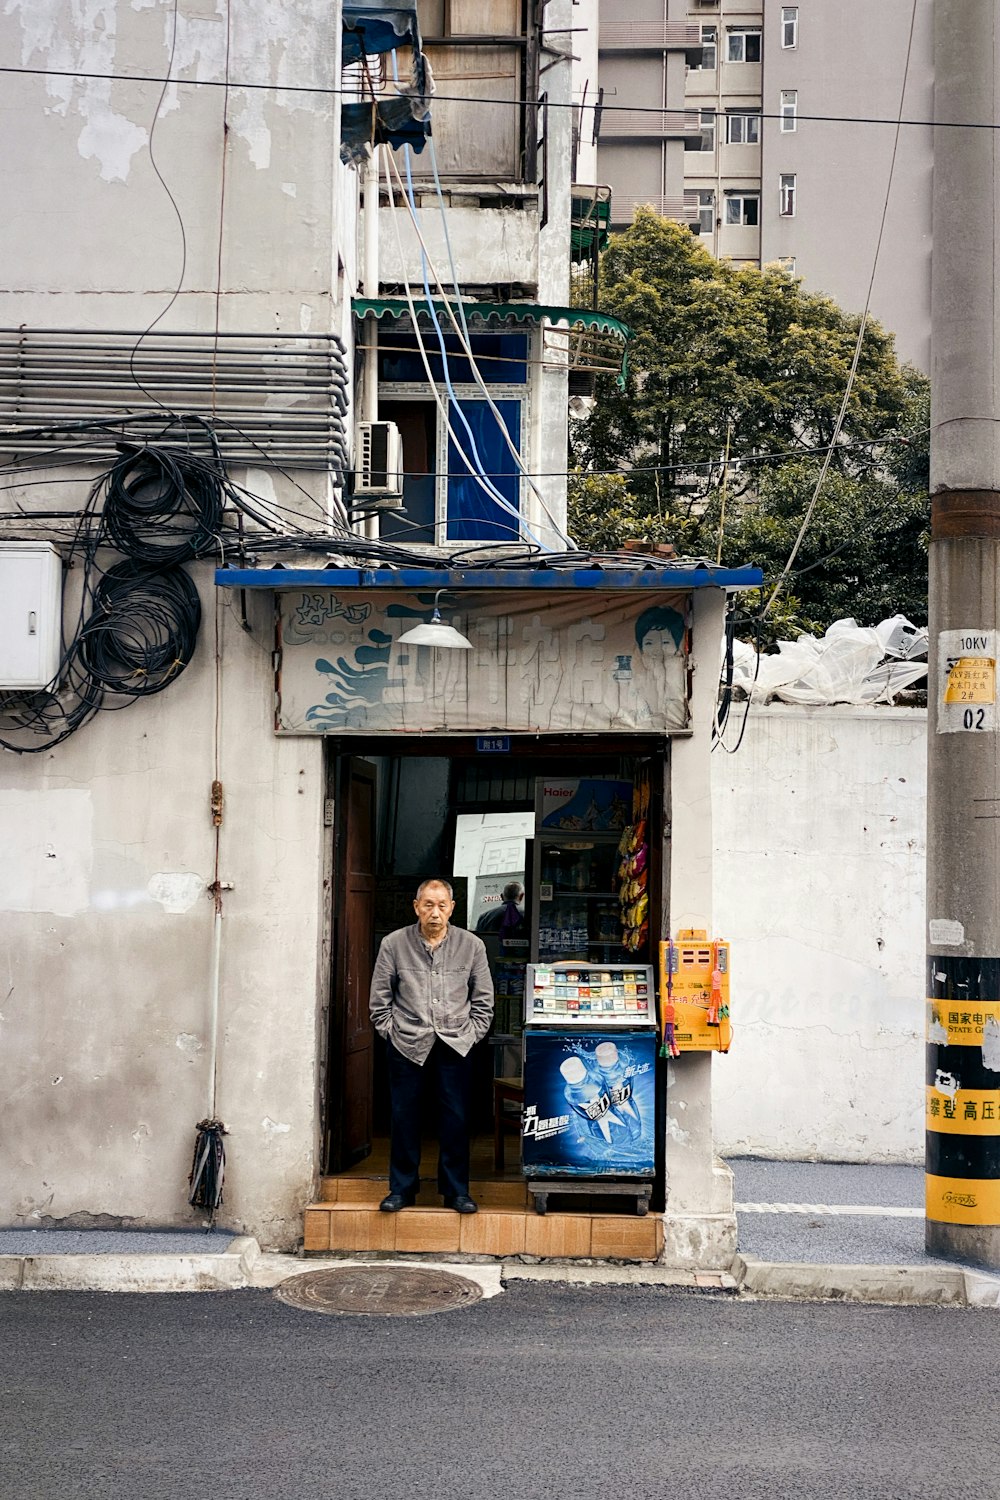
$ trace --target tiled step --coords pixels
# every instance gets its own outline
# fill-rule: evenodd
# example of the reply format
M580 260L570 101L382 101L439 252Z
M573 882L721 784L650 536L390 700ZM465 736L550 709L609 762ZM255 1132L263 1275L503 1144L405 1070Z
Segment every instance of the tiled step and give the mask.
M306 1253L361 1251L482 1254L500 1256L528 1254L542 1257L655 1260L664 1247L660 1217L578 1213L551 1213L543 1215L518 1207L482 1206L476 1215L460 1215L444 1208L415 1206L394 1214L382 1213L374 1203L338 1200L312 1204L305 1210L304 1249Z
M322 1178L320 1185L320 1201L327 1203L378 1204L389 1190L386 1175L374 1176L345 1175ZM524 1180L519 1178L473 1180L470 1184L471 1195L481 1207L511 1207L523 1209L530 1206ZM441 1197L433 1180L423 1179L416 1204L421 1207L441 1207Z

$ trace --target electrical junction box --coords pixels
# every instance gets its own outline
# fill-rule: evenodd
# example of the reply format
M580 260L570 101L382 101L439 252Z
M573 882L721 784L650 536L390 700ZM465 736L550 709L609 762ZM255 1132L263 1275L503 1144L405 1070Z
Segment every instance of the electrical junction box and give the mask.
M62 646L62 564L58 551L48 543L0 542L0 690L35 690L47 687L58 675Z
M659 1000L663 1034L666 1039L669 1025L676 1052L712 1050L727 1052L731 1046L729 942L708 938L705 930L681 930L676 940L659 943L660 969Z

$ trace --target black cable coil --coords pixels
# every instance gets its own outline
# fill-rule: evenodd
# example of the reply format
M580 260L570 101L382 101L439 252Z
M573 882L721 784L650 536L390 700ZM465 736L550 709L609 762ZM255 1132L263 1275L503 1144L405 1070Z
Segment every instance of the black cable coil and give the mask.
M79 650L89 676L108 690L134 699L159 692L175 680L192 659L201 618L200 601L193 580L182 569L159 570L128 560L114 566L101 579L94 592L94 609L82 628Z
M196 558L218 546L224 508L224 475L209 462L177 457L162 448L145 447L129 451L108 473L103 517L108 536L114 546L128 557L147 564L163 566Z

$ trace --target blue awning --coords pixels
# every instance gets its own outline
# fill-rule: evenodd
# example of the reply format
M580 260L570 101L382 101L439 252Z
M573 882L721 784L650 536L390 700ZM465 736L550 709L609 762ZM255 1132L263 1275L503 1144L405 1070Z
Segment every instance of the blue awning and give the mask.
M373 110L372 103L350 103L342 106L341 115L342 159L348 163L361 161L366 154L365 146L387 144L396 149L407 144L417 153L422 151L430 129L430 117L415 118L407 99L397 98L377 101Z
M690 567L677 566L622 568L519 568L515 569L387 568L357 569L334 565L323 567L217 568L214 580L218 587L277 590L307 588L369 589L374 588L418 589L601 590L613 591L686 590L709 587L733 591L762 586L764 573L757 567L724 568L701 562Z
M363 56L395 51L408 42L417 53L420 46L416 4L404 5L388 5L367 0L351 0L342 7L343 30L342 61L345 65L358 60Z

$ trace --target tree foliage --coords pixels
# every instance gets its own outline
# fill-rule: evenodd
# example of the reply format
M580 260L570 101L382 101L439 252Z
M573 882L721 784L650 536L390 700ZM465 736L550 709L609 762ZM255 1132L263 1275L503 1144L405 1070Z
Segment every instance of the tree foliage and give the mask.
M679 552L761 566L772 583L781 574L813 492L823 452L832 442L857 343L860 320L778 268L733 267L712 257L685 228L643 209L631 229L613 239L602 261L602 306L633 330L625 389L602 377L593 413L574 428L573 453L579 476L571 487L571 530L579 543L594 547L619 546L627 537L673 542ZM828 474L773 627L819 630L844 613L870 624L896 610L926 619L927 439L928 397L925 377L897 361L891 334L869 319L844 420Z

